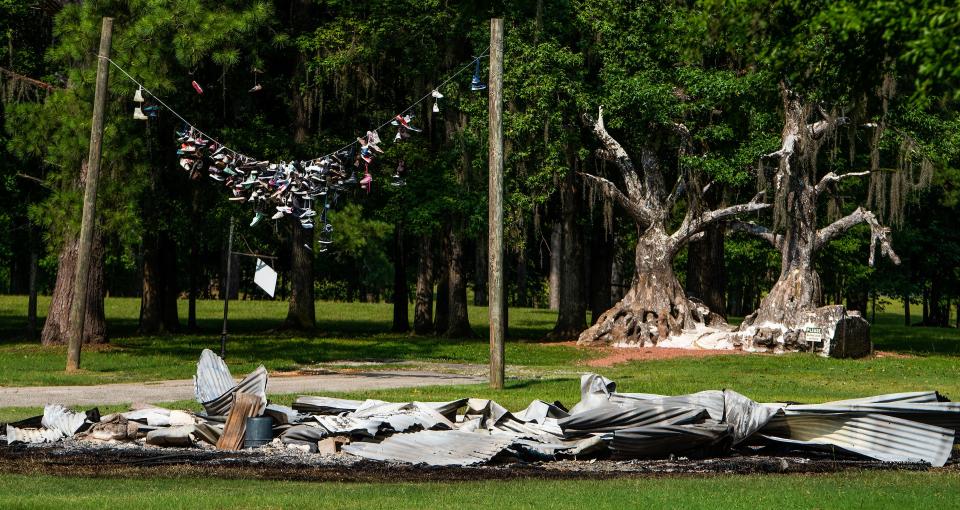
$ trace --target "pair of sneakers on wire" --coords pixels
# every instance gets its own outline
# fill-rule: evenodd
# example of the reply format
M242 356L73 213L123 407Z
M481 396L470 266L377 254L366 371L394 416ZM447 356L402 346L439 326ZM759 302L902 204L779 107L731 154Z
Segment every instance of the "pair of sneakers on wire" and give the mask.
M398 127L397 133L394 139L395 142L403 141L410 137L410 132L420 133L422 130L411 125L410 123L414 117L412 114L407 113L396 115L391 124Z

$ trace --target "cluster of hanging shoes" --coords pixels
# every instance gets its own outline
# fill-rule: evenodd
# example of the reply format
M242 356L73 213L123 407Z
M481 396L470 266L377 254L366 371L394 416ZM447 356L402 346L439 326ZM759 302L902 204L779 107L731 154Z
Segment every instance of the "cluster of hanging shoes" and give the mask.
M207 138L193 127L186 125L177 133L180 146L178 150L179 166L188 173L193 180L205 176L221 184L231 192L229 200L253 204L254 214L249 226L254 227L266 218L277 220L289 216L297 220L302 228L312 229L319 224L319 244L330 244L333 228L328 219L328 213L340 193L356 185L368 192L372 189L373 178L370 168L376 154L382 153L379 136L373 131L358 139L359 151L356 144L316 160L273 163L266 161L259 161L237 153ZM392 178L392 186L403 186L406 172L404 161L400 161ZM398 119L400 130L419 131L409 125L409 117ZM363 175L358 179L357 175L362 167Z
M134 111L133 118L136 120L146 120L158 117L159 106L155 105L148 105L144 106L145 100L142 87L140 87L135 91L134 101L136 104Z
M313 229L318 224L319 240L323 252L331 242L333 227L328 220L328 213L341 192L355 186L370 193L374 180L370 167L384 150L380 147L381 139L376 129L367 132L353 143L334 153L312 160L274 163L267 161L259 161L238 153L208 137L187 123L177 133L179 166L195 180L205 176L222 184L232 194L228 200L253 204L254 214L249 226L255 226L268 217L276 221L288 216L297 220L302 228ZM398 143L423 130L412 125L413 116L410 112L419 101L381 127L392 125L398 129L393 140ZM158 118L159 106L145 104L144 92L150 93L139 85L134 96L134 119L145 120ZM391 179L391 186L404 186L407 171L404 160L400 160ZM476 57L470 88L474 91L486 90L486 85L480 81L480 57ZM435 88L429 96L434 100L432 112L440 112L439 100L445 97ZM263 89L255 75L261 71L254 70L254 86L248 92L255 93ZM190 84L198 95L203 95L203 89L195 80Z

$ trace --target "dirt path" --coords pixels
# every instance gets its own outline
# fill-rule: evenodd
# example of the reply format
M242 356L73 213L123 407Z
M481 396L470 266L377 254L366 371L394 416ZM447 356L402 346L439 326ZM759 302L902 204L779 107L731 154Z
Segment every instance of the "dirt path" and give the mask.
M0 387L0 407L17 407L40 406L50 403L61 403L65 405L103 405L136 402L154 403L194 399L193 380L171 380L167 381L80 386L18 387ZM372 371L313 375L269 377L268 394L335 392L438 385L470 384L485 382L485 377L426 371Z
M699 358L722 355L740 355L747 354L742 351L734 350L707 350L652 347L636 348L608 347L586 347L578 346L574 340L570 342L556 343L551 345L567 345L582 349L586 349L603 354L603 356L583 362L586 367L608 367L632 361L638 361L661 360L679 358Z

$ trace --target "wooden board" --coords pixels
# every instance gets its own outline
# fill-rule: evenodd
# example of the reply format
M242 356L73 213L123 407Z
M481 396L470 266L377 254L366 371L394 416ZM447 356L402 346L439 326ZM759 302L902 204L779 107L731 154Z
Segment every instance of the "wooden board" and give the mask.
M217 443L217 448L224 450L237 450L241 448L244 438L246 423L246 418L255 416L261 400L255 395L239 392L235 394L232 408L228 414L223 433Z

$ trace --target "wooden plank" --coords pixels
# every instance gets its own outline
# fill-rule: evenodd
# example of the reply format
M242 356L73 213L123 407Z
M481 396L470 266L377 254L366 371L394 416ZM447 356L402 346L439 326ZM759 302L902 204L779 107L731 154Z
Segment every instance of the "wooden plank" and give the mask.
M237 450L241 448L244 438L246 423L246 418L255 416L261 400L255 395L239 392L235 394L232 408L228 415L223 434L221 436L216 445L218 449L227 450Z

